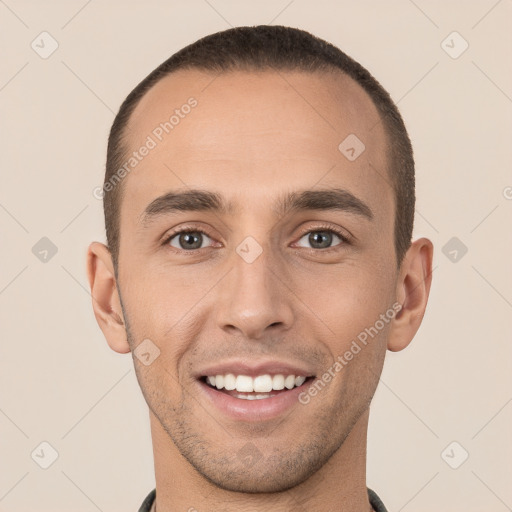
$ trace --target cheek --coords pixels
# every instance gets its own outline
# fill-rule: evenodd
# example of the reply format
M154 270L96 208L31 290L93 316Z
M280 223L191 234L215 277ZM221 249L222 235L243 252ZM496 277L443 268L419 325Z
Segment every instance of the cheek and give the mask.
M202 275L201 279L198 273L182 268L150 271L134 274L129 289L130 296L125 300L128 304L131 331L135 348L142 340L149 339L158 347L159 353L158 359L151 366L151 375L141 375L149 389L154 386L165 389L175 404L180 402L182 384L186 384L183 380L187 374L183 366L188 354L193 354L197 340L201 339L211 313L208 293L218 280L217 274Z
M307 281L302 280L303 284L296 295L303 298L311 313L307 315L329 336L337 340L335 344L340 351L361 332L373 325L392 305L394 289L393 284L393 274L388 270L372 265L365 266L359 262L353 261L337 268L321 276L304 276Z
M133 270L127 280L127 285L123 291L123 299L126 291L126 304L130 304L132 313L139 331L144 333L151 334L159 339L172 334L174 329L179 327L181 323L186 322L188 317L193 314L194 308L207 293L212 284L205 279L199 279L196 272L192 269L182 266L174 268L168 265L164 267L153 267L147 264L142 264L138 266L134 265Z
M142 393L146 402L151 410L155 414L160 418L175 418L182 412L185 399L183 387L178 384L177 378L168 368L161 355L150 366L136 365L136 373L138 382Z

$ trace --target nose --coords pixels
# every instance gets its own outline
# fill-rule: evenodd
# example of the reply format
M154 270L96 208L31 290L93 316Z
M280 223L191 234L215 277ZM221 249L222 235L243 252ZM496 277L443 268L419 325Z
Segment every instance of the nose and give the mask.
M218 326L229 334L242 335L247 339L258 340L264 337L290 328L293 321L293 294L286 285L286 279L282 272L272 259L269 250L265 250L252 262L247 261L234 251L232 259L232 269L220 283L217 310Z

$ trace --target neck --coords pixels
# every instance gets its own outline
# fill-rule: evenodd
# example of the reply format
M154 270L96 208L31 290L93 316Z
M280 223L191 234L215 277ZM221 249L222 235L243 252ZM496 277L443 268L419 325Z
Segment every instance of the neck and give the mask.
M250 494L230 491L218 487L205 478L183 457L157 419L150 410L151 433L152 437L157 495L156 508L157 512L170 512L176 510L219 510L230 512L243 510L284 512L297 509L312 510L319 512L335 511L366 512L372 511L368 498L366 484L366 441L369 413L369 409L362 414L341 446L323 466L302 483L282 492Z

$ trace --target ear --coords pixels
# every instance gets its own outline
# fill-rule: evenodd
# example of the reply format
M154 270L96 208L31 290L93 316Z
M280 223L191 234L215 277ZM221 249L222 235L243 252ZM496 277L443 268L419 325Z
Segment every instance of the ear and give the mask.
M87 271L89 283L91 290L93 310L97 321L111 349L119 353L125 353L130 352L122 311L121 304L116 285L114 270L110 251L104 244L97 242L91 242L87 252Z
M387 348L391 351L399 351L407 347L414 337L422 321L425 311L431 286L432 274L433 245L431 241L425 238L420 238L412 243L404 257L400 270L397 282L396 295L396 300L402 305L402 309L397 313L392 323Z

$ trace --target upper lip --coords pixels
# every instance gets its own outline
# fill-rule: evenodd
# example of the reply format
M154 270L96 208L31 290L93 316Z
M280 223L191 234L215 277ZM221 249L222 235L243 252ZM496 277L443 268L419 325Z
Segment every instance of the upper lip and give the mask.
M293 364L282 361L274 360L266 360L250 363L245 360L231 360L213 364L195 373L197 378L208 376L222 375L226 374L243 375L254 377L267 374L273 375L282 374L286 376L288 375L303 376L307 377L314 376L314 371L301 365Z

